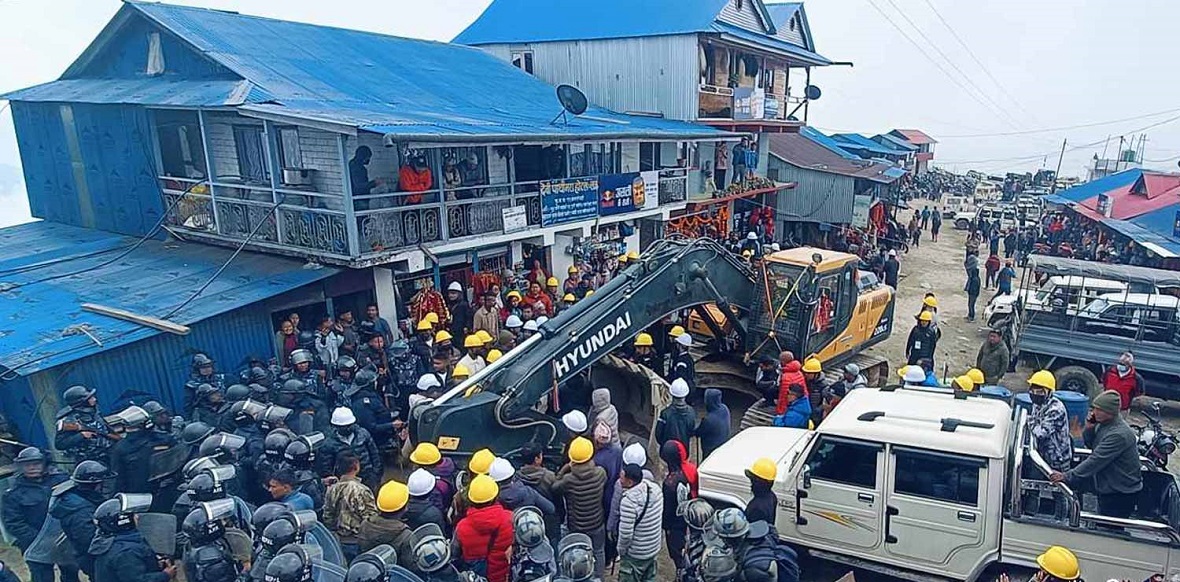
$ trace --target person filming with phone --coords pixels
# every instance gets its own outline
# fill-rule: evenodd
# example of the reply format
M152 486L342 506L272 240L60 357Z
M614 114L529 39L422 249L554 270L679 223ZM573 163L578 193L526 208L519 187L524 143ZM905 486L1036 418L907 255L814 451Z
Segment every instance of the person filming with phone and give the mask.
M1121 397L1117 391L1107 390L1093 399L1083 434L1084 444L1092 450L1087 458L1067 472L1054 471L1049 478L1054 482L1065 482L1091 490L1097 495L1100 514L1111 517L1128 518L1135 511L1137 498L1143 484L1135 433L1120 415Z

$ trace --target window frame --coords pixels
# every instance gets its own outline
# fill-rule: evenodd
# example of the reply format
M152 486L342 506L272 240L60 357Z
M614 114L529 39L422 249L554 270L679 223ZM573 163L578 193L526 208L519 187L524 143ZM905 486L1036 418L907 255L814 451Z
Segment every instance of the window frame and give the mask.
M515 67L531 75L535 73L535 55L534 51L528 49L510 50L510 63Z
M305 169L302 152L302 147L298 127L294 125L275 126L277 157L280 169ZM293 143L295 147L295 151L293 153L289 151L284 141L284 134L293 133L294 137ZM289 154L293 154L291 158L298 162L297 164L287 165L287 158Z
M980 457L967 456L900 445L891 445L889 453L893 458L891 463L892 477L889 495L894 495L976 509L981 509L980 495L981 491L986 491L985 477L980 476L979 470L988 468L989 464L988 460ZM936 460L965 466L969 465L974 467L976 471L975 490L975 499L971 502L965 502L958 499L958 488L956 488L956 499L952 500L940 497L898 490L898 481L897 476L900 468L899 453L906 455L918 455L926 458L918 460L928 462L932 460Z
M867 490L877 491L881 488L879 482L880 454L885 448L884 444L825 434L818 437L807 456L803 461L812 480L819 480L844 486ZM868 485L847 479L838 479L827 476L820 475L812 465L812 461L827 442L831 442L838 445L858 447L874 450L874 468L872 474L873 480L872 484Z

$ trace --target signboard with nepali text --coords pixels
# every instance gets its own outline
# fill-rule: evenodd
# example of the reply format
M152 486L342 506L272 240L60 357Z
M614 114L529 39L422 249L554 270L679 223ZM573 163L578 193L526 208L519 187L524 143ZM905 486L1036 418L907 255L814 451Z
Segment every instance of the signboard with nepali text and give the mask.
M599 203L599 179L595 177L547 180L539 182L541 204L541 226L548 226L596 218L598 213Z
M639 172L605 175L599 176L599 213L603 216L608 216L630 212L644 208L649 195L646 190L645 181Z

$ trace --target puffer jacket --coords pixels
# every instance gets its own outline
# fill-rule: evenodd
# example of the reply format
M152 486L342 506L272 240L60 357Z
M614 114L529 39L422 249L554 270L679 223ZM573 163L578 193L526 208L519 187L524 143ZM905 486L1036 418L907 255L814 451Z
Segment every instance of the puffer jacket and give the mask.
M663 494L659 485L646 479L623 492L620 504L620 512L617 547L620 556L643 560L655 557L661 549L662 541Z
M399 565L406 568L413 568L414 548L413 530L401 519L379 514L375 514L368 517L361 525L357 535L357 539L360 550L364 552L384 544L391 546L396 551Z
M416 497L410 496L402 516L403 521L412 529L428 523L437 524L444 533L449 532L449 526L446 522L444 514L431 503L429 496Z
M806 380L801 371L802 366L798 360L793 360L785 365L780 376L779 390L778 397L776 401L776 415L781 415L785 413L787 408L787 393L791 384L798 384L805 387L807 386Z
M457 523L455 530L455 539L460 549L460 558L468 565L481 561L486 561L487 582L507 582L508 574L508 561L505 553L514 541L514 532L512 524L512 514L497 502L486 506L469 508L464 518Z
M567 514L567 525L571 531L583 533L590 532L605 525L605 507L604 498L606 479L606 471L591 462L584 462L563 467L553 485L553 490L563 496Z

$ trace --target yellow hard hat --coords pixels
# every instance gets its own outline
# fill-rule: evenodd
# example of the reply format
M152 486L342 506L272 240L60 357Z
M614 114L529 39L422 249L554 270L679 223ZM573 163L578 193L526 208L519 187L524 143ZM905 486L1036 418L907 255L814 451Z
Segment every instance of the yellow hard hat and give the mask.
M812 357L806 359L802 367L802 371L806 373L822 373L822 363L816 358Z
M583 437L577 437L569 445L568 455L571 462L576 463L583 463L588 461L592 458L594 450L593 445L590 440Z
M578 273L578 268L575 266L571 265L567 270L568 275L569 274L574 274Z
M513 291L508 292L507 297L510 298L514 297L518 300L522 298L521 294L517 291L515 290L511 290Z
M752 475L767 481L774 481L777 474L777 466L770 458L758 458L747 472L749 476Z
M974 381L968 375L962 375L957 377L953 381L955 387L964 391L969 392L974 391L975 385Z
M484 340L476 334L470 334L465 337L464 342L464 348L475 348L482 347L484 343Z
M424 317L424 319L432 324L439 324L439 319L437 313L433 312L428 312Z
M494 341L491 335L485 330L481 329L475 332L475 334L485 344L490 343Z
M627 255L625 254L622 254L618 255L617 260L620 263L626 263L628 259Z
M1069 550L1060 546L1051 546L1035 560L1042 570L1060 580L1069 581L1079 579L1081 574L1077 557Z
M470 376L470 371L465 365L461 364L456 364L452 371L452 377L463 377L465 378Z
M982 371L977 368L973 368L968 370L965 375L971 379L973 383L981 385L986 383L985 377Z
M751 257L753 254L752 250L747 249L742 251L741 255L743 256L741 257L747 258Z
M468 498L471 503L480 504L487 503L495 500L499 492L499 488L496 482L492 478L485 474L480 474L473 479L468 487Z
M637 260L640 258L640 254L636 251L629 251L627 254L628 259L631 260Z
M493 363L502 357L503 355L501 351L497 349L490 349L486 357L487 364Z
M547 279L546 284L546 285L551 287L555 287L559 285L559 282L557 278L552 276Z
M593 295L594 294L594 290L592 289L588 289L583 297L587 298Z
M685 328L679 325L674 325L669 332L669 336L675 338L685 333Z
M376 504L378 509L383 512L390 513L398 511L405 507L409 498L409 491L407 485L392 480L382 485L379 490L376 499Z
M933 319L933 314L929 311L924 311L919 314L918 319L920 321L927 322L931 322Z
M432 326L429 320L425 318L417 322L416 327L416 331L432 331Z
M441 342L446 341L454 339L453 338L452 334L445 330L441 330L436 333L434 338L435 342Z
M1054 375L1049 371L1045 370L1041 370L1036 372L1030 377L1028 382L1030 385L1043 387L1049 390L1056 390L1056 380Z
M933 307L938 308L938 302L936 297L932 296L926 296L923 300L923 304L929 307Z
M566 293L563 297L563 301L570 302L574 302L576 301L576 297L571 293Z
M653 339L651 335L646 333L639 333L636 337L634 344L636 347L653 346Z
M484 448L474 452L468 464L468 469L473 473L481 475L486 474L490 471L491 466L495 459L495 455L490 449Z
M421 466L430 466L438 463L441 459L441 453L435 444L427 442L422 442L417 445L411 455L410 460L414 463Z

